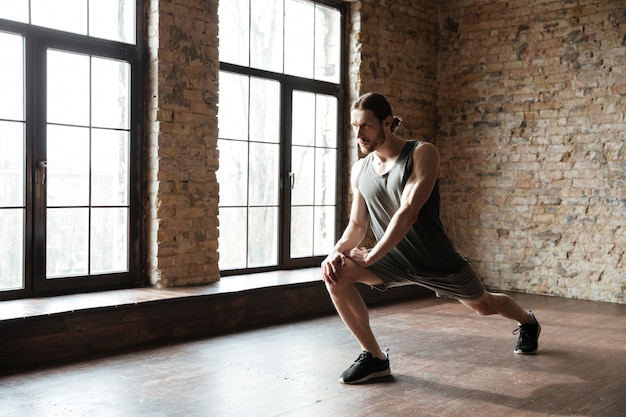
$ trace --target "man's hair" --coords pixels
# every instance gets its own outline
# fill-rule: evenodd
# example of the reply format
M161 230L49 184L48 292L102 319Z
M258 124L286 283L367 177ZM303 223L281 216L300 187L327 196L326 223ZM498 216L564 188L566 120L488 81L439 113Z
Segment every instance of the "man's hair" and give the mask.
M382 94L371 92L363 95L353 102L350 110L369 110L373 112L375 117L382 123L387 117L391 116L393 120L391 127L393 133L402 121L400 118L393 115L392 107L388 101Z

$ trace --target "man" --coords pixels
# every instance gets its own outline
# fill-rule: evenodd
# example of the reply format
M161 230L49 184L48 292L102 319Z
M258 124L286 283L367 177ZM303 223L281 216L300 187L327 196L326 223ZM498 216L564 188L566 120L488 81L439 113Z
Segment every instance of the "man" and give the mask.
M520 354L531 354L537 351L540 326L531 312L524 309L508 295L487 292L470 264L456 250L447 235L439 217L439 155L435 146L427 142L405 140L393 134L401 119L394 117L390 105L384 96L376 93L368 93L356 100L351 107L351 121L360 150L367 156L355 163L350 174L353 199L349 222L343 234L321 266L323 279L333 302L341 318L361 346L362 352L357 359L340 377L341 383L354 384L391 374L387 353L382 351L370 327L367 308L356 288L355 283L364 283L382 291L394 286L410 284L421 285L435 291L437 295L456 299L481 315L498 314L518 322L519 337L513 352ZM358 247L366 234L369 225L378 241L372 249Z

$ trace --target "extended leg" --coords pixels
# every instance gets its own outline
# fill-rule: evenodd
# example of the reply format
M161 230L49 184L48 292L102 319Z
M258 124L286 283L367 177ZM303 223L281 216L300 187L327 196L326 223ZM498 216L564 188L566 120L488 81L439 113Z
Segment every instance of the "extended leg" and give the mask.
M538 348L538 340L541 330L541 326L531 312L525 310L513 299L505 294L496 294L485 291L482 297L477 300L471 301L460 301L465 305L473 309L480 315L498 314L517 321L519 327L513 332L520 334L517 342L513 351L518 354L533 354L537 352Z
M498 314L510 319L515 320L521 324L529 323L535 320L533 316L523 308L513 299L506 294L492 293L485 291L482 297L476 300L470 301L460 301L465 305L471 308L481 315L487 315Z

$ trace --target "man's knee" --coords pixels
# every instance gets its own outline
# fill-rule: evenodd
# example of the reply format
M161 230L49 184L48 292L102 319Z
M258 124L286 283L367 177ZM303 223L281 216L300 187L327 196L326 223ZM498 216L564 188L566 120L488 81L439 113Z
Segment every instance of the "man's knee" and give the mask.
M325 282L327 290L331 295L335 294L339 294L347 289L351 289L356 283L363 283L369 285L381 285L382 281L375 275L366 268L360 266L350 259L346 259L345 265L338 271L336 280L333 282Z
M462 301L465 305L473 309L477 314L482 315L492 315L497 313L494 303L495 301L491 294L486 292L479 299L472 301Z
M480 315L490 315L495 314L495 312L493 308L486 302L482 301L482 302L477 303L475 307L474 308L475 312Z
M325 284L327 291L330 295L337 295L342 293L348 286L353 285L346 280L342 280L341 277L334 282L325 282Z
M348 287L354 285L354 267L356 266L352 260L346 259L346 264L338 270L335 274L335 279L331 281L326 281L325 284L328 292L332 294L343 291Z

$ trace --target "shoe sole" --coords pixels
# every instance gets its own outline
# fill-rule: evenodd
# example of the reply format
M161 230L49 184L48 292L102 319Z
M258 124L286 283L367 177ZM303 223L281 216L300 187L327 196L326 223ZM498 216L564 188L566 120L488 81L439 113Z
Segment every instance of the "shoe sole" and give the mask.
M343 378L339 378L339 382L343 384L357 384L365 382L371 379L383 377L391 375L391 372L389 368L388 369L381 371L372 373L360 379L348 382L343 380Z
M538 345L537 348L531 351L526 352L522 351L524 350L514 349L514 353L516 354L525 355L532 355L536 354L538 350ZM541 327L540 325L538 329L537 340L538 340L541 333Z
M514 350L515 355L516 354L523 355L533 355L537 353L538 349L535 349L535 350L527 352L525 352L521 350Z

